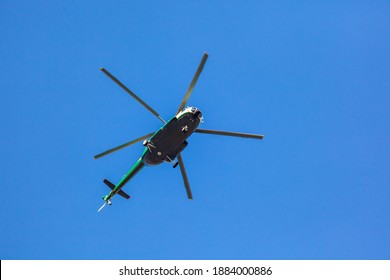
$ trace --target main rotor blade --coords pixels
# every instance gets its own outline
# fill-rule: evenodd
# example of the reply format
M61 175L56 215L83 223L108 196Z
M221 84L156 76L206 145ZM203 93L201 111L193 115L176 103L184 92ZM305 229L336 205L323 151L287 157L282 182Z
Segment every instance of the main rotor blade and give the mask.
M184 165L184 163L181 155L180 153L177 157L179 163L180 169L184 182L188 198L192 200L192 193L191 191L189 182Z
M94 156L94 159L97 159L114 152L131 145L148 138L152 136L155 133L153 132L146 135L140 137L131 141L116 147L108 150L99 154Z
M204 54L196 72L186 93L178 109L177 113L178 113L184 108L188 101L194 88L197 81L202 71L208 57L208 55L209 54L205 53Z
M231 136L247 138L260 139L261 141L264 137L264 135L254 134L245 133L231 132L215 130L200 129L196 129L195 132L200 133L209 134L222 135L227 136Z
M166 123L165 122L159 114L146 103L124 85L115 77L104 68L100 68L100 70L116 83L124 90L134 98L140 103L148 110L152 113L164 123Z

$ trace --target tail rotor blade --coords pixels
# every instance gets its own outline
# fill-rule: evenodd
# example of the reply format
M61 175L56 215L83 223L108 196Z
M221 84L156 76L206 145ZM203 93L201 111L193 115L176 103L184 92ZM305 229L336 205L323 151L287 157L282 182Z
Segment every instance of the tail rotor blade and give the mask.
M98 210L99 213L108 203L106 201Z
M195 131L196 133L213 134L217 135L230 136L248 138L258 139L262 140L264 137L264 135L254 134L246 133L232 132L215 130L201 129L196 129Z
M178 109L177 113L178 113L184 108L188 101L194 88L197 81L202 71L208 57L208 55L209 54L205 53L204 54L196 72L186 93Z
M148 134L147 134L131 141L123 144L114 148L113 148L101 153L94 156L94 159L97 159L114 152L124 148L141 141L150 137L155 133L153 132Z
M117 84L124 90L134 98L140 103L148 110L158 118L164 123L166 123L165 122L159 114L152 108L134 93L123 84L115 77L104 68L100 68L101 71L105 74L112 80Z
M192 200L193 199L191 190L189 182L184 165L184 163L181 155L180 153L177 157L179 163L180 169L182 175L186 190L188 198Z

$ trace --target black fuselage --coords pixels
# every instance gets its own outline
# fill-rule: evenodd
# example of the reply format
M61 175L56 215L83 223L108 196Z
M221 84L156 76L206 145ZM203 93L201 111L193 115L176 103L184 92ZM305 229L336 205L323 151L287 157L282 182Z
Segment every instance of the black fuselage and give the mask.
M165 162L172 162L184 149L188 143L186 139L193 133L200 123L202 119L202 115L199 109L194 107L190 107L183 110L169 121L148 140L143 143L146 147L142 156L143 162L147 165L156 165Z

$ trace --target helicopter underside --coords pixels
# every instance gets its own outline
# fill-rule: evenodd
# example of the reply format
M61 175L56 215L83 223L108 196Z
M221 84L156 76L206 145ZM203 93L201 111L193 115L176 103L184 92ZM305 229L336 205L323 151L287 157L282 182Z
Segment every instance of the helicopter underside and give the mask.
M205 52L195 74L177 110L176 116L166 123L162 117L152 108L123 84L118 79L105 69L101 67L101 71L161 121L165 124L155 133L151 132L128 142L100 153L94 156L95 159L102 157L129 146L144 140L145 149L141 157L116 185L105 179L104 182L111 190L109 194L103 197L105 204L97 211L99 211L106 205L110 205L112 197L117 194L127 199L131 197L122 190L123 186L130 180L146 165L156 165L165 162L173 163L173 167L179 166L180 170L186 190L188 199L193 199L191 190L183 159L181 152L185 149L188 144L187 139L193 132L204 134L208 134L230 136L257 139L263 139L264 135L205 129L197 129L198 125L203 120L201 112L196 107L185 107L188 101L206 62L209 55Z
M201 120L199 116L201 115L200 111L193 113L189 112L180 116L179 118L175 117L173 118L154 134L150 140L143 142L146 147L142 157L144 163L147 165L156 165L165 162L172 162L184 149L189 144L186 140L195 130L198 126Z

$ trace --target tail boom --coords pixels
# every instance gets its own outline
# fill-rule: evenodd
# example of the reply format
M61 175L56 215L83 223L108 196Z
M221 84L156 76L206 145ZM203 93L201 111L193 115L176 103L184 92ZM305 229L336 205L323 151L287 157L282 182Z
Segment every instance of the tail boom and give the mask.
M145 165L141 157L133 166L129 171L128 173L124 175L124 176L117 185L115 185L111 182L109 180L105 179L103 181L111 190L111 192L107 195L102 197L102 198L105 202L105 204L98 210L100 211L104 206L108 204L111 205L111 200L114 195L118 194L124 198L129 200L130 196L122 190L123 186L141 170Z

